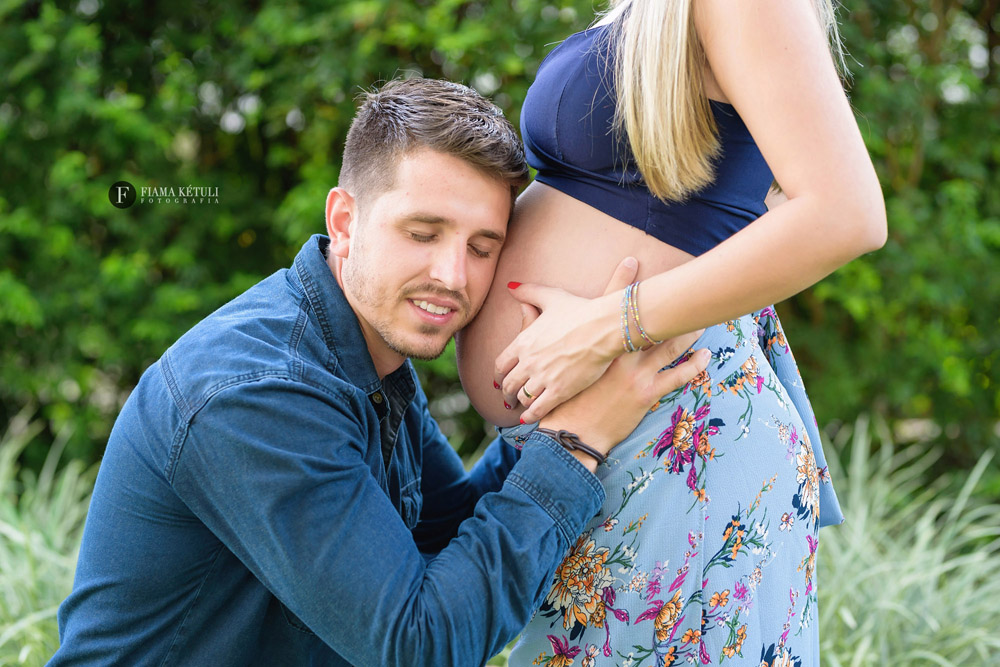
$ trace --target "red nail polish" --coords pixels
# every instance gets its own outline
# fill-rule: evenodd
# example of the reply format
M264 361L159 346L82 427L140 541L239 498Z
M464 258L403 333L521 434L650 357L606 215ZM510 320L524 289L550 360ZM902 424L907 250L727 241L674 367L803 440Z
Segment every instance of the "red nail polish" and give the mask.
M521 425L524 425L526 423L523 417L524 416L520 417L519 416L519 421Z
M501 388L499 384L495 381L493 381L493 384L494 388L499 390Z
M510 289L517 289L521 284L520 282L510 281L512 282L508 282L507 287Z
M504 404L505 408L509 410L512 409L510 405L505 401Z

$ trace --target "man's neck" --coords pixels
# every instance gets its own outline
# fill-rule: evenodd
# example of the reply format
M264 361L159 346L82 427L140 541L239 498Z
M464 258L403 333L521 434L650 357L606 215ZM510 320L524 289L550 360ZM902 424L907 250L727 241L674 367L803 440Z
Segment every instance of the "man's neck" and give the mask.
M358 312L357 307L351 294L345 289L341 274L341 263L339 259L331 254L326 259L329 267L334 276L358 323L376 373L380 381L401 367L406 360L406 357L390 349L382 338Z

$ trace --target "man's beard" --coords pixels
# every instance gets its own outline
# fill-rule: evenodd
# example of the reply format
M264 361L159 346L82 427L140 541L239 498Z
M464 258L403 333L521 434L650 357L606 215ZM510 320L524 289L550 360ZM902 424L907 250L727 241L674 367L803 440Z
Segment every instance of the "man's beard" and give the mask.
M440 356L455 333L472 319L471 306L462 294L430 284L426 284L406 288L393 297L377 292L377 286L354 269L359 265L348 261L343 265L342 276L345 288L349 289L357 302L368 309L373 315L373 319L366 320L368 324L383 341L390 350L402 356L420 360L432 360ZM451 325L455 328L440 343L426 340L420 345L407 340L406 336L399 335L391 323L376 317L394 297L401 303L415 295L425 296L438 295L460 305L456 314L457 325ZM441 335L442 328L427 324L418 327L415 332L428 336Z

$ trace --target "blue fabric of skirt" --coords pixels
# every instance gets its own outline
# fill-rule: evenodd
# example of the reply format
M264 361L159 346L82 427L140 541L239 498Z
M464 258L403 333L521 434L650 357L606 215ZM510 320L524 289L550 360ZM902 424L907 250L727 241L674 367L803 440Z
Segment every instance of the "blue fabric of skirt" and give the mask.
M607 501L557 569L546 598L522 634L510 657L509 665L657 667L678 664L808 667L819 665L815 573L819 527L844 520L828 475L815 418L773 306L742 317L707 329L691 349L709 348L713 356L708 369L686 386L662 398L627 439L617 447L597 472L607 492ZM529 425L500 430L505 439L516 447L535 426Z

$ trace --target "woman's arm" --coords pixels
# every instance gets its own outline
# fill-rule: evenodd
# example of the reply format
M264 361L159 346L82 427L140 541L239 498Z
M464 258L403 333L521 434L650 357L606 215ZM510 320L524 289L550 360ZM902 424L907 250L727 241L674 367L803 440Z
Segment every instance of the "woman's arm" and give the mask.
M809 2L698 0L694 4L696 26L716 82L747 125L788 200L715 248L676 268L643 281L637 302L645 331L658 340L731 319L794 295L859 255L882 246L886 237L886 218L881 190L813 8ZM532 284L511 290L516 299L540 307L543 315L497 358L496 377L509 403L515 397L529 407L522 418L532 422L594 381L612 359L623 352L620 319L621 292L588 301ZM535 399L526 399L521 389L526 381ZM641 340L633 329L633 340Z

